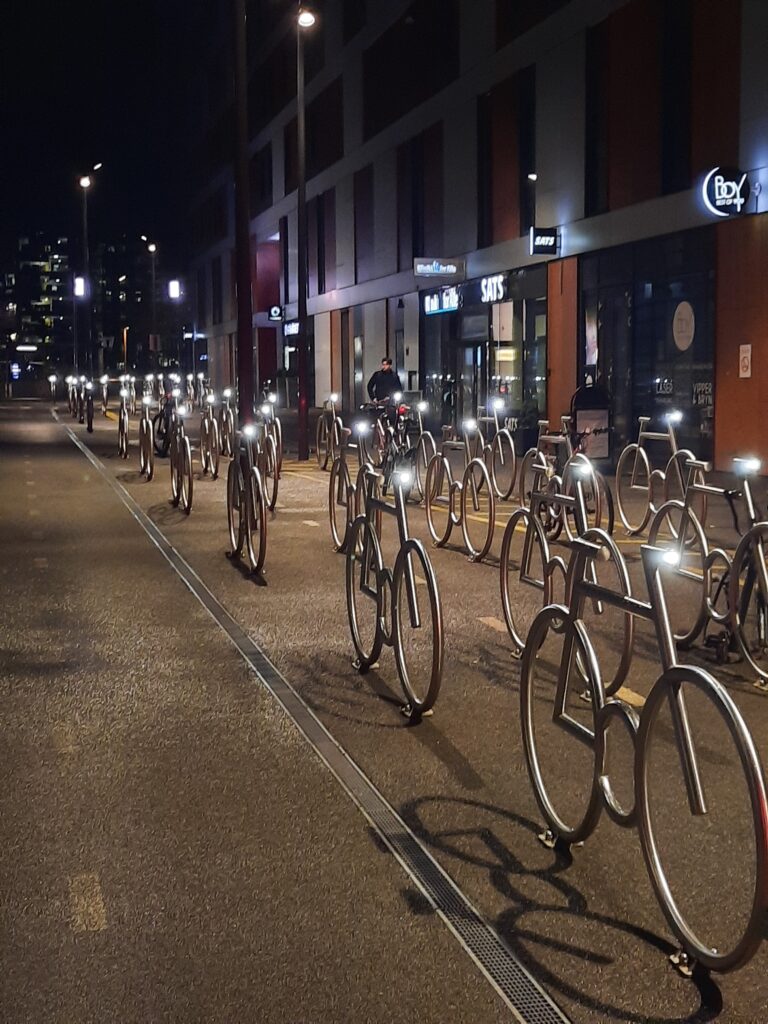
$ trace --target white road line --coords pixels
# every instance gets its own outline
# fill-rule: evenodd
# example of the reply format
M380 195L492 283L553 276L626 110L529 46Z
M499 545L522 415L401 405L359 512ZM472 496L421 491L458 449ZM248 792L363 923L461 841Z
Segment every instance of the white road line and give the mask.
M303 520L301 524L312 527L319 527L320 524L317 521L313 520Z
M86 932L96 932L105 930L107 926L107 917L98 875L94 873L85 873L71 877L69 884L70 908L72 930L79 933Z

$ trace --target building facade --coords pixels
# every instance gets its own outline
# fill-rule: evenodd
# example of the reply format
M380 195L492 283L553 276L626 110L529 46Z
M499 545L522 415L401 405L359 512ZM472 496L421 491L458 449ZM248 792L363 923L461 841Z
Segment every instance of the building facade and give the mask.
M530 420L567 413L576 387L597 374L611 396L612 456L635 433L637 417L679 407L684 413L680 440L723 468L745 451L768 459L768 436L760 428L759 404L768 378L767 298L759 283L768 255L768 66L762 51L768 32L768 4L758 0L388 0L326 0L306 38L309 331L315 404L334 389L347 410L362 401L366 380L385 353L392 356L406 388L429 398L436 420L465 415L498 392L511 414ZM254 0L248 7L251 219L255 347L260 381L278 377L289 401L295 388L296 348L291 343L297 306L296 4ZM211 374L217 386L233 381L235 316L232 145L234 137L230 37L225 22L205 25L205 74L200 74L200 187L192 215L196 246L194 281L198 327L208 335Z

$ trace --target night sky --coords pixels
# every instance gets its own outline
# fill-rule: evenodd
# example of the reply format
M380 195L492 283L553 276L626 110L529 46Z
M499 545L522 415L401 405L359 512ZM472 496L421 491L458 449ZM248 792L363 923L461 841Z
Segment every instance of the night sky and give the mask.
M105 164L89 197L91 244L125 233L145 233L156 238L167 266L183 261L187 242L186 227L189 114L184 105L185 89L194 70L189 59L183 19L184 0L13 0L3 5L0 35L0 270L6 266L18 234L37 229L79 234L80 198L77 178L99 160Z

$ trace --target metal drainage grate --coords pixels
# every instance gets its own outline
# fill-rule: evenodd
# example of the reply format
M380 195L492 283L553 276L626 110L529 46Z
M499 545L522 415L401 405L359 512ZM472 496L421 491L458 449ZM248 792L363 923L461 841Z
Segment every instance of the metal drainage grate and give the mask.
M227 636L267 689L281 705L325 764L380 835L411 879L427 899L521 1024L569 1024L569 1020L502 939L491 927L359 767L338 743L261 649L246 633L120 483L111 476L100 461L79 439L70 428L66 427L71 439L113 490L189 589Z

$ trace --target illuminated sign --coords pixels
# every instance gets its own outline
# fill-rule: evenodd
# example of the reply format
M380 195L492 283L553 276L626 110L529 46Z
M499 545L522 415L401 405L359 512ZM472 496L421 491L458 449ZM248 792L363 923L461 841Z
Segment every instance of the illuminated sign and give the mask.
M529 234L529 255L553 255L557 254L559 243L559 231L555 228L549 228L531 227Z
M462 259L446 259L421 257L414 259L414 276L419 277L458 277L463 278L466 274L466 261Z
M275 305L270 307L268 315L268 319L271 321L283 321L283 309L279 305Z
M505 274L499 274L488 277L482 278L480 286L481 290L481 301L485 303L491 303L501 301L506 297L507 285L507 278Z
M175 279L168 282L168 294L170 299L177 300L181 298L181 288L180 281Z
M702 184L702 200L707 210L714 215L720 217L727 217L741 214L750 193L750 186L747 174L738 170L718 166L709 171Z
M454 286L450 286L437 291L425 293L423 299L423 307L425 315L432 315L458 311L459 306L459 292L458 288Z
M74 295L77 297L85 297L85 278L80 276L74 277Z
M294 336L299 334L299 321L292 321L284 324L284 336Z

